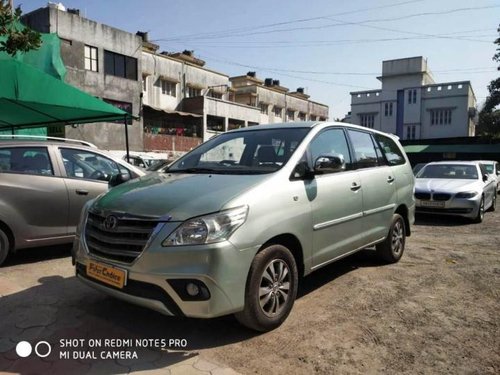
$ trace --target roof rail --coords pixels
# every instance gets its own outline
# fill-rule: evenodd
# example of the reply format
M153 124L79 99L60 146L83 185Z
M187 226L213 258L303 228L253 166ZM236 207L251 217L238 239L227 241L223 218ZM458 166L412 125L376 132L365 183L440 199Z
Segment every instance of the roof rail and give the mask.
M42 140L53 141L64 142L75 143L83 145L94 148L98 148L97 146L89 142L74 139L57 137L44 136L28 135L0 135L0 140L5 139L17 139L38 140Z

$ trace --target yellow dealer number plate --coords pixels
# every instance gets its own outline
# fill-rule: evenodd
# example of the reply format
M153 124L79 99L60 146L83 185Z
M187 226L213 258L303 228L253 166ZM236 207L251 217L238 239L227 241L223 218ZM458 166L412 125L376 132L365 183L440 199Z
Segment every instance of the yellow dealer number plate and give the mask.
M88 276L98 280L109 285L119 288L123 288L125 284L126 278L126 271L104 264L91 261L87 263L86 271Z

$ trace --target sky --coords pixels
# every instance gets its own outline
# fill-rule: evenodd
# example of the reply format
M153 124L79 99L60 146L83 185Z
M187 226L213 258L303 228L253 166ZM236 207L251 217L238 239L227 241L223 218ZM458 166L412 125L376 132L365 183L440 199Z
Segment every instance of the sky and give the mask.
M299 87L304 87L311 100L328 105L331 120L344 117L350 109L350 92L381 88L380 81L375 78L381 74L383 60L420 56L426 58L436 83L470 80L480 108L488 94L487 84L500 75L496 68L499 64L492 60L496 47L493 42L498 36L497 28L500 20L500 3L496 0L354 0L348 1L326 0L218 0L63 0L63 6L80 9L80 16L130 32L148 31L150 40L160 45L160 51L175 52L192 49L196 57L206 60L206 67L231 76L243 75L249 71L255 71L259 79L271 78L280 80L280 84L294 91ZM21 6L24 14L47 5L47 0L14 0L14 6Z

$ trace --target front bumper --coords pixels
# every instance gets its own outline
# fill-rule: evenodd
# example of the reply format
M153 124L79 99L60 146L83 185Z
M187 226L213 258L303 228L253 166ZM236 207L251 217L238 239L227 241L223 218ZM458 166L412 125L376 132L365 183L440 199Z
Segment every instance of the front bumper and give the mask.
M460 199L452 197L452 198L446 201L431 201L416 199L416 212L419 213L432 214L457 216L474 219L477 216L479 209L481 195L475 197L467 199ZM431 207L427 202L439 202L433 204L443 204L443 207Z
M246 281L251 262L258 250L258 246L240 249L228 241L207 245L167 247L160 246L164 238L159 236L151 241L143 252L134 262L127 264L97 256L89 253L83 237L79 236L75 241L73 251L75 259L77 277L88 285L120 299L169 315L203 318L212 318L243 310ZM121 269L127 272L126 285L122 288L111 286L87 275L86 267L90 260ZM203 300L191 300L174 288L176 283L171 280L194 280L208 289L210 298Z

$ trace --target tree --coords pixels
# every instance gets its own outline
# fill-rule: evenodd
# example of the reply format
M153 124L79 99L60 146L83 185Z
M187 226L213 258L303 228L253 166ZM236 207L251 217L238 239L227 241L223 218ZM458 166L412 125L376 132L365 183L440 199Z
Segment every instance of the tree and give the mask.
M478 130L478 134L484 136L492 138L500 138L500 108L497 107L500 105L500 76L499 78L492 80L488 86L489 95L486 99L485 103L479 114ZM500 63L500 36L493 42L497 45L496 52L492 59L496 62ZM500 33L500 24L496 31ZM500 71L500 64L496 69Z
M9 0L0 0L0 37L7 37L0 40L0 50L8 53L9 55L14 56L19 52L27 52L34 49L38 49L41 44L41 34L27 27L22 26L20 20L22 12L20 7L17 7L13 13Z

